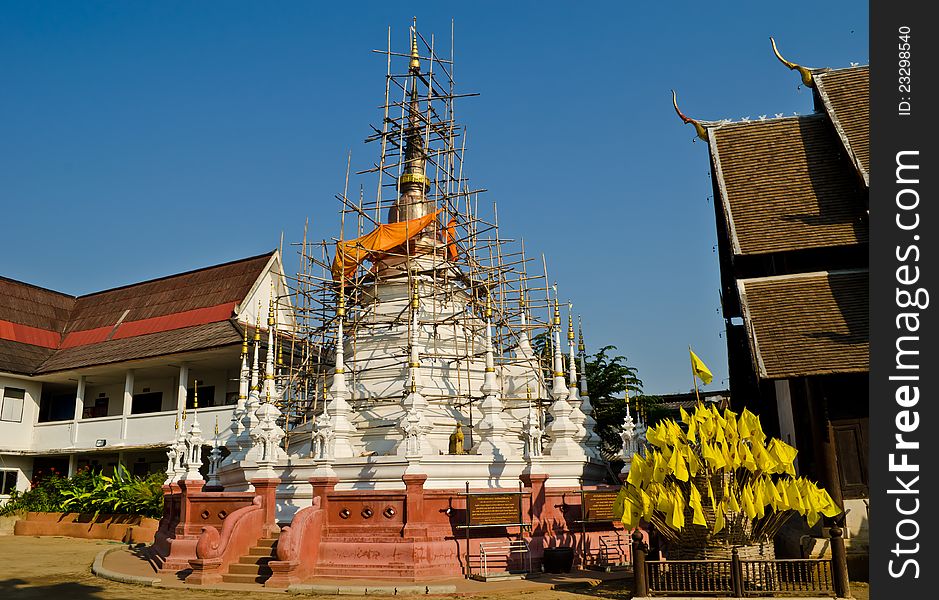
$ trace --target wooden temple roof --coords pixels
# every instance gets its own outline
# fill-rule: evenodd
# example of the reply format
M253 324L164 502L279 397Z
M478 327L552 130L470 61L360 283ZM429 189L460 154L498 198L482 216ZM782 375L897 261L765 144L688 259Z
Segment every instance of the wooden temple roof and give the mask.
M869 274L868 270L821 272L738 280L738 287L753 355L761 378L776 379L802 376L869 371L869 301L868 296Z
M869 185L869 133L870 121L869 98L869 67L867 65L827 71L814 75L815 86L820 99L845 149L865 183Z
M711 152L725 219L728 225L733 253L737 255L755 255L794 250L855 245L868 242L864 188L847 158L827 116L820 114L720 125L709 130Z

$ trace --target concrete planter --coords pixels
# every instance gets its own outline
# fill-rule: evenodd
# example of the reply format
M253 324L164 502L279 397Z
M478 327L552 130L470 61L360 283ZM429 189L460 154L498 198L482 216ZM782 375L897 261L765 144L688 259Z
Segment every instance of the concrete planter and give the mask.
M106 539L134 543L151 543L157 530L159 522L155 519L133 515L111 515L101 514L96 517L90 514L28 512L25 518L15 522L14 535L53 536L61 536L92 539Z

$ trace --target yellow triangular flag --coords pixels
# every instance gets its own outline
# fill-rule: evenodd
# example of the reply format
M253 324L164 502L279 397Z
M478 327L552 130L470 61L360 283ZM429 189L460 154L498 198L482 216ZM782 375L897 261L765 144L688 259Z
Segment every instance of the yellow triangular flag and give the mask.
M722 502L715 506L715 520L713 532L715 534L722 530L725 526L724 507L724 503Z
M680 450L676 448L672 455L668 465L671 470L679 481L688 481L689 475L687 466Z
M700 493L695 485L693 483L690 487L690 495L689 506L691 506L693 510L693 524L697 525L706 526L707 524L703 512Z
M691 362L694 375L700 379L706 385L711 383L713 376L709 369L693 351L689 348Z
M633 454L630 466L626 480L627 482L637 488L642 487L643 475L643 470L647 468L645 461L640 454Z

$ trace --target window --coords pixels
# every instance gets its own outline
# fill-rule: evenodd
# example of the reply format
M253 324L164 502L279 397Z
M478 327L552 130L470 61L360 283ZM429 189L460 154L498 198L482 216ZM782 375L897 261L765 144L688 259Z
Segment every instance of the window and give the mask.
M151 392L134 394L132 400L131 414L139 414L159 412L162 406L162 398L163 392Z
M70 420L74 418L76 400L74 392L62 392L46 390L44 385L40 400L38 422L48 422Z
M22 420L25 390L17 388L8 387L3 389L2 406L0 409L0 421L22 422Z
M8 495L17 489L18 472L14 470L5 470L0 472L0 495Z
M105 417L108 416L109 404L109 397L99 397L94 399L94 404L90 406L86 402L83 409L82 418L84 419Z
M200 385L198 388L199 404L200 408L209 407L214 406L215 386L204 386ZM194 408L194 388L187 388L186 408L190 410Z

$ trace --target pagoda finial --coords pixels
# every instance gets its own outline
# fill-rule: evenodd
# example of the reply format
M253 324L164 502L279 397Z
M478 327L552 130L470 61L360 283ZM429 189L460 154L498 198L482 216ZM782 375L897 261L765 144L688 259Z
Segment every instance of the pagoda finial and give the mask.
M578 317L578 352L582 354L585 353L585 346L583 334L582 319L580 315Z
M770 39L773 51L777 59L791 70L796 70L800 73L803 84L807 87L814 88L814 81L812 73L810 69L787 60L779 53L776 43L773 37L771 35Z
M411 30L411 47L409 69L412 73L419 73L420 69L420 60L418 46L418 42L416 24L416 18L415 16Z
M672 89L673 103L674 109L681 120L686 124L691 123L695 128L698 138L707 141L707 132L705 127L698 120L690 118L683 114L679 108L677 102L677 93Z

